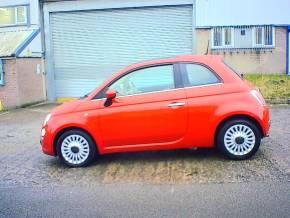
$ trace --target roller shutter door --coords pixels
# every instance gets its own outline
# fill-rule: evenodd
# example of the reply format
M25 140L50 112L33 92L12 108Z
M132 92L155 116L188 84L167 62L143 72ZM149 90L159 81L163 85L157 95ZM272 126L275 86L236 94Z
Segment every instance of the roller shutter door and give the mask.
M78 97L94 89L102 82L118 70L130 64L149 59L169 57L179 55L192 53L192 32L193 28L192 19L192 6L166 6L162 7L153 7L122 9L66 12L57 12L50 15L51 38L55 81L56 97Z

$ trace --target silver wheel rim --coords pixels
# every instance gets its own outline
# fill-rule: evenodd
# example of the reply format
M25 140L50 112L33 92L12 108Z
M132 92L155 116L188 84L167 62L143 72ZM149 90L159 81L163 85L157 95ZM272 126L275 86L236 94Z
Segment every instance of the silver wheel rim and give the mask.
M253 130L249 127L245 125L239 124L230 127L226 132L224 138L224 143L226 148L230 153L234 155L241 156L249 153L254 148L256 139Z
M79 135L68 135L63 141L61 145L61 152L63 157L68 163L77 165L82 163L88 158L90 150L88 141L83 137Z

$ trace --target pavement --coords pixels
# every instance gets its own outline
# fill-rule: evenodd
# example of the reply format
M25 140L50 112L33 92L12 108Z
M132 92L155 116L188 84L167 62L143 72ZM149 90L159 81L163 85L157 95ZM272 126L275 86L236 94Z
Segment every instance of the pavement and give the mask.
M15 110L0 114L0 217L146 217L290 217L290 106L271 106L271 123L270 137L264 139L258 152L252 159L243 161L235 161L227 160L214 149L181 150L114 154L100 156L93 164L86 168L68 168L60 164L57 158L43 155L39 144L40 128L45 116L56 105L47 104Z

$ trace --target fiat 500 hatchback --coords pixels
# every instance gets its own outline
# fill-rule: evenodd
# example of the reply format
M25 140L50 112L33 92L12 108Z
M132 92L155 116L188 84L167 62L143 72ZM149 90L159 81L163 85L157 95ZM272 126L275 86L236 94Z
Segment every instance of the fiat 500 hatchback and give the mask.
M215 146L226 156L231 159L240 160L248 158L255 154L259 147L262 138L268 135L269 127L269 110L260 92L243 79L223 62L222 58L218 56L185 56L144 62L126 67L85 97L81 99L65 103L57 107L48 114L43 124L41 132L41 142L43 152L49 155L58 156L63 163L72 167L79 167L87 165L99 154L122 152L157 150L162 150L199 147L204 148L210 148Z

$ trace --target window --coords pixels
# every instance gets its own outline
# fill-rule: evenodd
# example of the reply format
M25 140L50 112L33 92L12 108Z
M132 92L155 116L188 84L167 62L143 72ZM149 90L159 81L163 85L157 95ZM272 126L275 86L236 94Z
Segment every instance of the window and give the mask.
M263 45L263 29L262 27L259 27L255 28L255 45Z
M0 59L0 85L4 85L4 70L3 63L2 59Z
M25 6L16 6L18 7L14 7L0 8L0 26L9 26L14 25L27 24L27 7Z
M233 28L228 27L222 28L224 27L215 27L217 28L213 28L212 33L212 47L215 48L232 47L233 47L234 43L233 36Z
M204 85L211 84L220 83L220 81L219 79L212 71L205 67L201 65L197 64L184 64L183 67L183 71L185 72L183 75L185 81L184 82L186 87Z
M218 47L222 46L222 28L214 28L213 31L213 47Z
M231 28L224 28L224 42L225 46L231 46L232 43Z
M151 92L161 91L173 89L175 88L174 81L173 69L173 65L165 65L163 66L158 66L141 69L130 73L122 77L112 84L109 88L116 90L119 97L120 96L134 95L137 94Z
M274 27L270 26L265 26L263 27L254 27L253 30L253 46L256 47L273 47L274 45L274 35L275 37Z
M265 27L264 28L264 43L267 47L268 44L268 46L272 46L273 44L273 35L274 35L273 31L273 27L271 26L267 26Z

